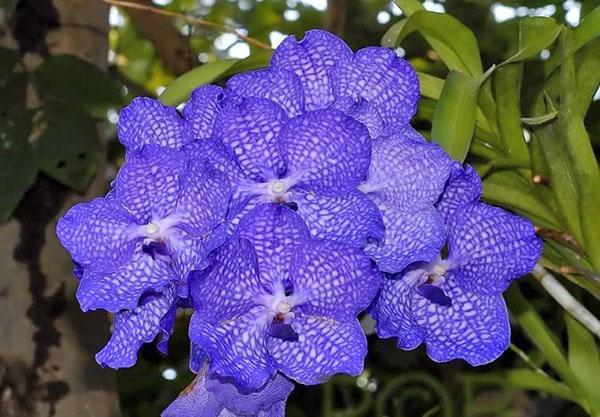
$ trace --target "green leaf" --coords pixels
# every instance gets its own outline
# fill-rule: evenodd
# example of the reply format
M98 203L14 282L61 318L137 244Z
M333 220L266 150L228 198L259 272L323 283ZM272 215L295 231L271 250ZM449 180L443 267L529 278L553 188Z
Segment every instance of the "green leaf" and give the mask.
M72 55L57 55L49 58L33 73L33 80L37 90L41 95L44 101L52 101L61 102L69 106L84 110L94 117L104 118L108 109L121 106L123 93L121 87L107 74L94 65Z
M263 49L238 62L234 65L220 77L224 78L240 73L253 70L262 68L268 66L271 57L274 51L270 49Z
M450 69L461 69L460 65L461 61L459 56L449 47L443 42L438 40L434 37L424 33L423 34L426 40L438 54ZM383 37L382 42L383 46L392 47L396 46L397 44L396 40L406 20L405 19L393 25ZM416 0L395 0L395 2L402 10L405 15L409 16L418 11L425 10L420 1ZM391 42L387 40L391 38ZM392 44L385 44L390 42Z
M540 391L548 393L570 401L575 401L572 393L569 387L553 379L546 375L527 369L516 369L505 372L504 377L506 384L514 388Z
M416 12L420 10L424 10L424 6L422 4L419 0L394 0L394 1L400 8L404 13L405 15L409 16Z
M597 7L585 17L573 31L572 48L573 53L577 52L580 49L587 43L600 35L600 7ZM546 73L549 74L562 63L560 54L555 54L545 62L544 67Z
M585 45L576 55L576 76L579 106L579 110L582 115L586 114L595 94L600 86L600 71L597 69L600 68L600 38L597 38Z
M560 228L560 222L549 207L537 198L530 182L517 173L512 171L499 171L486 178L483 183L483 198L490 202L513 210L525 215L533 220L536 225L558 229Z
M559 118L561 138L565 145L575 177L577 192L579 213L583 238L582 244L588 255L595 270L600 272L600 222L598 218L598 207L600 207L600 172L589 137L584 124L583 117L579 110L579 101L576 82L572 40L570 31L565 29L561 35L561 50L562 62L560 74L560 90L561 106Z
M25 108L26 89L28 80L26 74L13 74L4 87L0 89L0 179L0 222L8 219L26 191L33 185L37 175L37 168L34 158L34 154L28 142L32 127L32 112Z
M477 101L480 82L470 77L455 71L451 71L444 85L432 123L432 139L445 149L452 158L462 162L465 158L469 149L474 130L477 110Z
M581 324L570 315L565 312L565 320L567 325L568 343L568 361L571 368L578 378L581 383L582 387L586 392L587 396L592 408L596 413L600 413L600 397L598 394L598 379L600 375L600 354L594 336Z
M187 100L190 96L192 91L199 86L213 82L219 79L231 76L238 73L255 69L267 66L273 51L271 50L262 50L244 59L228 59L205 64L181 76L171 83L160 96L159 99L163 104L170 105L177 105Z
M12 73L15 66L20 58L20 53L16 50L0 47L0 83L4 82Z
M512 285L506 293L506 297L509 303L511 313L514 315L520 326L546 359L550 366L559 374L562 379L569 387L573 393L574 399L579 402L584 401L583 392L580 383L575 374L571 369L560 346L537 312L522 294L516 285Z
M397 46L410 34L416 31L420 31L450 69L474 76L480 76L483 72L479 50L476 39L471 30L455 18L447 14L436 13L423 10L419 10L410 15L407 19L392 26L384 36L382 42L386 46Z
M532 158L534 168L551 179L551 195L552 203L557 209L557 213L560 217L559 229L568 231L578 242L582 243L582 236L581 225L577 202L577 187L571 163L563 144L559 139L558 122L554 122L532 127L531 132ZM534 101L531 112L534 117L543 116L555 110L554 105L550 103L546 91L554 93L554 77L550 77L544 87L544 94L539 94ZM543 162L539 157L543 155Z
M494 93L496 100L496 114L498 122L498 127L502 141L502 146L509 159L513 160L517 164L528 166L530 162L529 150L525 141L520 121L521 114L520 110L521 104L520 95L521 89L522 67L519 63L511 65L506 65L497 69L493 77L494 87Z
M522 123L531 126L535 126L542 125L553 120L557 117L558 113L557 109L550 112L550 113L534 117L522 117L521 120Z
M101 151L96 123L93 119L84 112L65 105L61 103L45 103L43 118L46 126L41 135L34 145L39 167L46 174L76 191L84 191L93 179L99 167L99 155Z
M168 86L158 98L164 105L177 105L187 100L190 96L192 91L199 86L213 82L218 79L230 70L235 65L242 60L236 59L228 59L204 64L179 77Z
M444 86L444 80L428 74L420 72L417 72L420 84L420 92L422 96L433 99L438 100L440 96Z
M558 36L561 30L561 25L557 24L554 19L546 17L530 17L519 20L519 44L517 53L504 61L501 65L522 61L537 57L541 51L549 46Z

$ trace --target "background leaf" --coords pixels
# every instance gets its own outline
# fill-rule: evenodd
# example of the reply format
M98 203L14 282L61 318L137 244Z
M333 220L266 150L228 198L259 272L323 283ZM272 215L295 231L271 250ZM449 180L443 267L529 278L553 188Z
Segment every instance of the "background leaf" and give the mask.
M568 358L569 364L575 374L577 375L595 413L600 413L600 397L598 394L598 379L600 375L600 353L593 335L583 327L580 323L567 313L565 313L565 320L567 325L568 343Z
M105 117L108 108L119 107L122 103L122 89L115 81L97 67L83 60L71 55L57 55L49 58L34 72L33 80L37 90L45 101L57 101L83 110L95 117Z
M444 148L454 160L464 161L470 145L474 129L477 109L477 99L480 85L479 81L455 71L451 71L444 85L432 123L432 140Z
M483 73L479 50L475 36L466 26L450 15L431 12L423 10L419 10L410 15L407 20L395 28L395 32L388 32L384 37L384 44L391 45L391 44L400 45L404 38L413 32L418 31L446 46L441 50L437 50L443 60L450 69L463 72L477 77ZM446 53L450 49L454 54Z
M213 82L227 72L235 65L242 61L237 59L228 59L205 64L185 74L178 78L166 88L158 99L165 105L177 105L187 100L190 96L192 91L197 87L201 85Z
M24 194L34 182L37 176L37 168L34 158L34 154L29 144L28 139L32 129L32 112L25 109L26 90L28 79L26 74L21 73L10 76L3 87L0 87L0 179L0 221L8 219Z
M549 46L558 36L561 30L561 26L556 23L554 19L545 17L530 17L519 20L519 40L518 51L512 56L501 64L507 64L527 60L538 56L541 51Z
M84 191L90 183L98 168L100 147L96 123L90 116L80 111L55 102L46 104L43 110L43 120L45 127L41 135L34 145L40 170L46 174L69 187L79 191Z

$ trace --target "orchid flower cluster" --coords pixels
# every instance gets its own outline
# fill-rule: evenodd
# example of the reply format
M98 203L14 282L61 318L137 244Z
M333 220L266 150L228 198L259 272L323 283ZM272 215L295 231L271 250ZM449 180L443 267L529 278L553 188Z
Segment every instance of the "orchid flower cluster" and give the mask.
M354 53L342 40L327 32L312 30L301 41L289 36L275 51L268 68L232 76L224 88L210 84L197 88L180 112L149 98L136 98L121 113L117 132L127 154L108 196L72 207L58 223L57 234L76 265L75 274L80 281L77 296L83 310L102 309L115 314L113 336L95 358L101 365L116 368L134 366L140 345L157 340L157 348L166 353L177 309L194 309L188 332L191 342L190 369L199 374L194 383L163 413L164 417L284 416L286 400L295 384L320 384L337 373L361 374L368 344L359 320L369 313L375 321L375 333L382 338L396 337L399 349L413 349L424 343L431 359L440 362L460 358L475 366L493 361L508 347L510 334L507 311L502 295L512 281L532 270L543 247L530 221L481 202L482 184L473 167L453 161L440 146L428 142L409 125L419 98L419 80L410 65L389 49L371 46Z

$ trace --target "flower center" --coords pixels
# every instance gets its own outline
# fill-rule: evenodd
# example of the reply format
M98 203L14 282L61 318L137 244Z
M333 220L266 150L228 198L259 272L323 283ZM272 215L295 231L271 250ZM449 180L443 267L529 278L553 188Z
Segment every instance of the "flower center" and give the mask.
M150 222L145 227L145 231L148 236L154 235L158 233L160 229L158 225L154 223Z
M445 265L437 264L432 270L433 273L438 276L443 276L447 271L447 267L446 269Z
M280 194L284 192L285 190L285 186L283 182L279 180L278 180L274 182L273 182L271 186L272 192L276 194Z
M277 305L276 310L278 314L285 314L289 313L292 307L289 302L283 301Z

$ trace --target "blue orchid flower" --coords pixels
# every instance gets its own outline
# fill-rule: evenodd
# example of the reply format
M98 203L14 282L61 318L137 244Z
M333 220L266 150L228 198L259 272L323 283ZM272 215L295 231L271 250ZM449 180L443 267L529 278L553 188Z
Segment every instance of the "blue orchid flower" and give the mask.
M366 255L356 248L330 241L312 239L302 219L287 207L270 204L256 207L241 221L234 238L217 250L208 269L193 274L191 288L195 311L190 324L190 339L208 354L211 373L232 378L244 389L254 389L261 386L278 371L298 382L305 384L318 384L334 374L342 372L357 376L362 370L366 347L366 339L356 317L367 307L377 292L381 281L380 274Z
M429 262L416 262L398 274L387 274L378 297L370 311L377 322L376 331L380 337L397 337L398 348L410 350L425 342L429 357L439 362L462 358L472 365L481 365L493 361L507 349L510 342L510 330L507 310L502 295L512 281L531 271L541 254L542 244L529 221L506 211L480 202L481 184L476 172L470 166L464 171L457 163L454 167L449 182L437 205L447 229L447 257Z
M294 384L279 373L275 375L261 387L256 390L240 390L231 380L208 374L207 368L204 364L197 377L161 415L161 417L284 417L286 400L294 388Z

